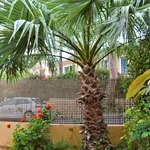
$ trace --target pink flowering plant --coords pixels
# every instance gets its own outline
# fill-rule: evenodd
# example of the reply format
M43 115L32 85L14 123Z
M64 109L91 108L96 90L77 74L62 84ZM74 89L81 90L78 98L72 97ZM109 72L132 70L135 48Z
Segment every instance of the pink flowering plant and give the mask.
M53 120L54 119L51 114L50 110L51 108L50 104L48 105L47 105L45 109L41 110L37 110L37 115L32 117L34 118L30 121L28 129L21 128L19 123L18 125L17 125L14 133L13 134L13 145L12 150L46 150L50 149L50 148L52 144L50 137L50 132L49 134L50 128L50 124ZM24 118L22 118L21 121L21 123L24 122Z

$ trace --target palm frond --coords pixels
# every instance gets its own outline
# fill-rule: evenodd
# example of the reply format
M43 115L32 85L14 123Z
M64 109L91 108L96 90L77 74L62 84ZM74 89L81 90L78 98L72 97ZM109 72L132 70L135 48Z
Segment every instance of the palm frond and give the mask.
M12 1L14 0L8 0L6 1L0 0L1 5L0 14L0 54L2 57L6 65L7 61L8 63L7 65L3 66L4 70L2 69L1 68L2 75L4 71L6 75L7 77L9 72L11 77L12 76L17 76L17 73L21 75L22 69L22 58L27 55L37 54L41 54L46 56L51 55L51 60L49 57L49 63L52 63L51 66L52 71L54 67L54 59L52 55L53 51L52 53L51 45L53 45L51 30L50 27L52 20L50 12L44 4L40 4L38 1L34 0L32 1L18 0ZM13 72L10 72L11 67L14 68ZM6 60L11 57L9 56L14 56L8 61ZM14 66L13 66L9 63L11 60ZM16 61L14 60L18 60L18 64ZM10 70L9 68L10 65Z

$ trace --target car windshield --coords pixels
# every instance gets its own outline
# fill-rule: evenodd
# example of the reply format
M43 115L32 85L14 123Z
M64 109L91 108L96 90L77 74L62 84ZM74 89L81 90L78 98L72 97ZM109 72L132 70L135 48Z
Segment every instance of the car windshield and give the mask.
M17 101L16 99L11 99L3 103L1 104L3 105L14 105L18 102Z
M26 99L18 99L17 102L17 104L30 104L30 101Z

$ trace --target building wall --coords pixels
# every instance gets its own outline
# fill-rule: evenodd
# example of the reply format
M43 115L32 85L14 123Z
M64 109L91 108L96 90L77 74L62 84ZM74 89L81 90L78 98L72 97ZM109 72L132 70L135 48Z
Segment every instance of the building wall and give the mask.
M121 69L121 65L122 67L121 62L121 57L119 57L115 54L113 58L114 60L114 66L116 70L116 72L122 74ZM110 69L109 64L110 66L109 57L109 56L105 58L98 64L97 68L102 68L110 70L108 69ZM63 61L63 73L67 73L65 71L65 67L73 66L74 64L71 62L67 60ZM81 68L79 66L75 65L75 70L76 72L81 70ZM107 61L107 68L106 66L105 62L106 63ZM126 65L125 67L127 67Z

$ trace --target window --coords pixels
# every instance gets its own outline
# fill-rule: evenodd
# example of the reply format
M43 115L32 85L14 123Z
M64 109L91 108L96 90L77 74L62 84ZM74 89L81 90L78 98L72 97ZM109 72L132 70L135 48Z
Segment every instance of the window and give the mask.
M72 66L70 66L70 70L72 73L73 69Z
M68 73L67 72L69 69L69 67L64 67L64 73Z
M106 58L103 62L103 67L104 69L108 69L108 60Z
M68 67L64 67L64 73L68 73L66 72L71 71L73 70L72 66L66 66Z
M121 74L127 74L127 63L125 57L121 57Z

